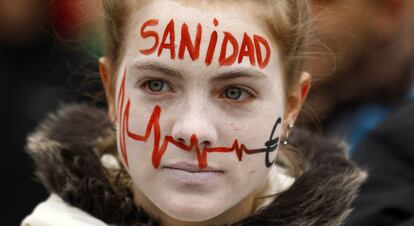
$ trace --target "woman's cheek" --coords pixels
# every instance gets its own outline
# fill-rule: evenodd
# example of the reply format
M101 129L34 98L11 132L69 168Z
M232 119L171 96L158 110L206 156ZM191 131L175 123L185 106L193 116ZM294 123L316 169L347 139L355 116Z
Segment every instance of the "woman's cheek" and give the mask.
M127 170L133 179L142 178L146 177L146 172L153 170L152 162L151 158L152 154L154 140L153 131L151 131L151 134L146 141L138 141L131 138L128 133L129 132L140 135L145 136L147 132L147 127L150 123L151 114L154 106L150 106L142 101L138 101L133 95L130 99L131 101L131 107L129 113L128 120L128 124L124 127L118 128L119 137L124 139L127 158L129 164L124 164ZM119 152L122 148L118 148ZM121 143L120 141L117 143Z
M264 177L267 173L269 168L265 165L265 153L251 154L243 153L242 161L238 161L236 156L232 157L235 159L230 166L231 176L232 183L236 184L240 184L240 189L247 188L256 183L261 180L260 178ZM251 123L251 124L240 122L233 122L229 124L230 128L228 130L233 140L236 139L241 143L245 144L249 148L265 148L265 143L269 138L269 136L271 129L264 126L265 124L269 125L269 123L264 123L262 127L260 123ZM272 160L276 155L276 150L269 155Z

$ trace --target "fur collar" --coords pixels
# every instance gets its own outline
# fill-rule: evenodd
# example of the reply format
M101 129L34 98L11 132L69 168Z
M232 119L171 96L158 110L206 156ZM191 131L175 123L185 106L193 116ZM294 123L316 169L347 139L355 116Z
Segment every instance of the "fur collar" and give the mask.
M151 226L159 225L157 220L148 215L143 209L134 205L132 194L128 186L128 177L123 170L117 172L104 168L99 158L106 153L115 153L115 144L114 133L106 113L98 109L84 105L69 105L62 108L55 114L51 114L28 139L27 151L35 161L36 175L50 192L58 194L64 201L87 212L109 224L122 225L140 225ZM331 140L321 138L301 130L294 130L289 141L298 148L298 155L303 161L303 174L294 182L292 186L281 194L263 209L233 225L236 226L249 226L282 225L286 226L335 225L340 225L350 212L350 204L355 197L358 188L365 178L365 173L345 157L344 147Z

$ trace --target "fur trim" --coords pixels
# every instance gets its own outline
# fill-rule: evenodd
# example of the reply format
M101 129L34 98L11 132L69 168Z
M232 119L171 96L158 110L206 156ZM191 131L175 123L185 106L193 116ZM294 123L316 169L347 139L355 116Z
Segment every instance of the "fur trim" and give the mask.
M136 206L133 201L133 196L129 186L130 180L124 169L106 169L99 158L108 154L116 155L115 135L106 113L98 109L84 105L69 105L62 108L55 114L51 114L28 139L27 151L35 161L36 175L50 192L58 194L64 201L87 212L109 224L120 225L139 225L152 226L159 225L157 220L149 215L141 208ZM344 148L337 143L311 134L301 130L294 130L289 141L296 147L297 157L303 160L303 174L297 178L291 187L277 196L271 203L250 216L233 225L236 226L258 226L273 225L305 226L340 225L350 211L350 204L355 197L358 188L365 178L365 173L346 158Z

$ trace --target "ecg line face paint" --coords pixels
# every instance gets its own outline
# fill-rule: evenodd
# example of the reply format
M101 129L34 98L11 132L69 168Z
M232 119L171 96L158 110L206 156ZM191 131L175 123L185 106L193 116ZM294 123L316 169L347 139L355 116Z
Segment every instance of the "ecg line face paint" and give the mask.
M122 115L122 117L116 117L119 118L119 128L121 129L121 133L119 133L120 146L123 159L128 167L128 156L125 144L126 142L126 136L131 139L138 142L147 142L151 135L154 136L152 156L152 163L154 168L158 168L161 160L169 145L170 144L174 145L180 149L180 150L188 152L195 151L200 169L206 168L208 166L207 159L207 153L222 153L235 152L236 155L239 161L242 161L243 154L254 154L265 153L265 161L266 167L271 167L274 161L269 161L269 153L275 151L279 144L279 137L273 137L277 128L281 122L281 117L278 118L272 130L269 140L264 143L265 148L250 149L236 139L234 141L232 146L226 147L206 147L200 148L198 138L196 134L193 134L190 139L190 144L188 145L174 139L172 136L168 135L162 139L159 122L161 115L161 109L159 106L155 106L152 114L146 126L146 131L144 135L139 135L131 131L129 127L129 123L131 103L130 99L127 100L125 108L124 108L126 73L126 69L125 69L118 96L118 100L119 106L117 115Z

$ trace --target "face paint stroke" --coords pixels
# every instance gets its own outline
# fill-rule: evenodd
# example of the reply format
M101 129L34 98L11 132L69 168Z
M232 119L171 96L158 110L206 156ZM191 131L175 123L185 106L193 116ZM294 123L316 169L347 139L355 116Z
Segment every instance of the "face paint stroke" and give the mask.
M118 133L118 139L120 143L120 147L122 156L127 167L129 167L128 162L128 158L126 150L125 137L125 132L123 126L122 126L124 122L123 119L120 118L124 104L125 94L125 85L126 73L126 69L125 67L121 84L122 84L119 91L118 96L117 105L118 103L118 111L115 116L115 123L118 123L118 127L122 129L121 133Z
M153 132L154 136L154 141L152 157L152 161L153 167L157 169L165 152L167 149L169 144L172 144L184 151L190 152L195 150L200 170L208 166L207 159L207 153L222 153L235 152L239 161L242 161L243 153L252 154L265 153L265 163L266 167L270 167L275 162L269 160L269 154L277 149L279 142L279 137L273 138L277 128L281 123L281 118L279 117L273 127L269 140L265 142L265 148L255 149L248 149L243 143L239 144L238 140L235 139L232 146L228 147L206 147L200 148L197 136L193 134L190 139L190 144L188 145L176 140L171 136L165 136L161 146L160 145L161 135L159 122L161 114L161 109L159 106L155 106L147 125L145 135L139 135L130 131L129 126L129 119L131 103L129 98L124 110L124 108L126 73L126 69L125 69L118 96L118 116L117 116L121 132L118 134L120 143L121 153L127 168L128 166L128 157L126 147L126 135L133 140L141 142L147 142Z
M256 61L258 67L262 69L268 65L271 54L270 46L267 40L260 35L254 34L252 39L245 31L240 46L238 41L233 33L223 31L223 37L218 62L220 66L229 66L235 63L240 64L246 56L248 58L251 65L256 67ZM150 55L157 51L158 58L162 54L164 50L169 51L171 60L176 58L176 47L175 43L176 37L175 22L172 18L165 27L160 43L160 36L156 31L147 29L150 27L156 26L160 23L158 19L150 19L141 25L140 34L142 39L152 38L154 42L153 46L147 49L142 49L138 51L144 55ZM186 49L192 61L198 60L200 56L200 48L203 31L203 27L200 22L197 25L194 43L190 37L188 25L184 22L181 26L181 33L178 56L180 60L184 59ZM211 34L208 42L202 42L205 43L209 43L204 60L207 66L211 64L214 56L219 34L214 30ZM218 27L219 23L216 17L213 21L214 27ZM231 45L232 52L228 55L229 46ZM265 50L264 57L263 55L262 46Z

